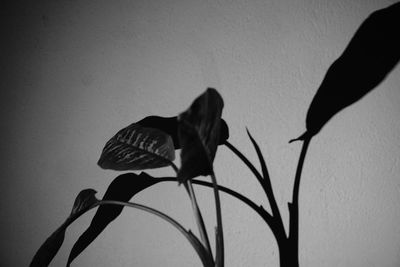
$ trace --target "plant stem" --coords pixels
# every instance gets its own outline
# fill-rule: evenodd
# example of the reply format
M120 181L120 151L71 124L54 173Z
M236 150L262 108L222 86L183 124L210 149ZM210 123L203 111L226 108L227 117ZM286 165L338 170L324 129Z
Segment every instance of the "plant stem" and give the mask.
M212 259L212 252L207 232L203 218L197 202L194 190L192 184L192 182L189 178L189 180L185 182L185 186L188 192L190 199L191 199L192 207L196 221L200 234L201 239L203 244L208 252L210 253Z
M270 178L265 160L261 151L257 143L250 133L248 129L247 128L247 132L250 139L255 149L259 159L262 171L263 177L262 183L264 191L268 199L271 209L272 214L279 232L279 237L282 233L285 234L284 226L283 223L278 206L276 202Z
M177 166L171 161L169 161L170 165L173 169L176 174L178 174L179 170Z
M172 224L175 228L185 236L195 249L203 263L203 266L208 267L213 266L213 260L210 254L202 250L205 248L201 244L199 240L189 231L188 231L180 224L175 220L166 214L152 208L139 204L128 202L117 201L111 200L102 200L97 203L94 207L98 205L121 205L139 209L153 214L167 221Z
M223 267L224 265L224 243L223 232L222 219L221 206L219 194L217 181L214 172L212 172L211 177L213 185L215 202L216 208L217 228L216 253L216 266L219 267Z
M213 258L210 244L207 232L203 218L199 207L197 201L193 187L190 178L188 181L184 182L184 185L187 192L191 201L192 208L197 226L199 231L201 240L206 249L210 255L211 258ZM170 165L173 169L178 176L179 171L178 167L171 161L170 160Z
M272 215L263 209L262 215L260 214L268 225L269 225L275 236L277 240L279 239L286 238L284 227L278 207L276 203L266 165L263 158L258 146L249 133L249 136L255 148L260 160L263 169L264 179L260 173L248 159L233 145L227 141L223 143L248 167L257 179L264 191L269 201L272 211Z
M219 185L218 186L218 190L225 193L230 195L235 198L241 201L255 211L259 216L265 220L268 225L272 228L272 216L264 209L256 204L248 198L241 194L233 190L223 186ZM195 184L207 187L213 188L213 184L205 181L195 180L193 178L192 183ZM162 182L177 182L176 178L172 177L171 178L167 177L163 177L165 178L157 178Z
M298 266L298 247L299 239L298 235L299 215L299 205L298 201L299 197L299 191L302 171L307 151L311 138L306 138L303 142L303 144L299 158L297 167L293 189L292 202L288 203L289 213L289 225L288 244L287 249L292 250L291 257L295 257L296 261L292 260L293 264L290 266Z
M226 145L238 158L242 160L245 164L251 171L255 176L262 187L264 188L263 181L261 174L259 172L249 160L234 146L226 140L225 139L224 145Z

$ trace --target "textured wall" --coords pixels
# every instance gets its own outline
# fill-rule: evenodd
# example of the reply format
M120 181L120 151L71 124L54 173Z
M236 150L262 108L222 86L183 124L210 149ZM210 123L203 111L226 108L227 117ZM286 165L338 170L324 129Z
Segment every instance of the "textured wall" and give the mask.
M1 97L2 145L1 154L2 170L0 206L1 210L0 266L26 266L41 243L67 217L76 194L83 188L95 188L101 196L117 173L98 169L96 162L105 143L117 130L148 115L154 114L172 116L187 108L193 99L210 86L216 87L225 99L224 117L230 126L230 140L255 162L257 158L245 133L246 125L259 142L268 162L277 200L286 222L288 218L286 204L290 197L300 143L288 144L288 140L303 132L306 111L328 67L341 53L358 26L371 12L395 2L378 0L338 1L287 0L265 1L183 1L54 1L16 5L2 11L5 41L1 55ZM300 194L300 266L377 266L392 267L400 265L400 121L400 70L399 65L376 90L335 117L312 142L305 165ZM151 215L135 210L127 210L75 262L75 266L200 266L200 261L186 240L173 228ZM270 231L257 215L239 202L224 196L222 200L226 242L226 266L278 266L278 253L275 241ZM167 212L190 228L195 229L189 203L183 189L173 184L163 184L142 192L135 200ZM248 170L223 146L217 153L216 171L219 182L238 190L268 207L262 192ZM92 211L76 222L67 233L66 241L51 266L64 266L70 249L93 215ZM211 234L215 223L211 191L198 189L199 199ZM150 172L154 175L172 175L170 168Z

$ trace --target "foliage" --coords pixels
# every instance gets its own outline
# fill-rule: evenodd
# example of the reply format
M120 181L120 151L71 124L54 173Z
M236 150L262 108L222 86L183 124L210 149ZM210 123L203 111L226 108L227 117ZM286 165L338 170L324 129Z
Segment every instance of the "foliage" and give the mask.
M43 244L34 256L30 266L48 266L61 247L68 226L87 211L93 208L99 207L89 226L74 245L68 259L67 266L99 236L106 227L119 216L125 206L140 209L153 214L171 224L184 235L197 253L203 265L207 267L215 266L224 267L224 244L221 207L219 192L223 192L232 196L246 204L258 214L270 228L278 244L280 261L281 266L298 267L298 227L299 215L298 204L301 175L308 147L311 140L334 115L360 99L379 84L389 73L400 59L399 38L395 33L400 12L400 2L387 8L374 12L360 27L341 56L330 66L309 108L306 119L306 132L297 139L303 142L295 176L291 203L288 203L289 219L289 230L287 234L276 202L266 162L260 147L247 129L248 135L258 157L261 169L261 173L247 157L228 141L229 133L227 123L222 119L223 99L215 89L209 88L193 102L187 110L174 117L149 116L117 132L106 144L99 159L98 164L101 168L119 171L132 170L143 170L171 166L176 172L176 177L161 177L155 178L145 173L127 173L117 176L109 186L102 200L97 200L94 189L87 189L80 192L75 200L72 211L65 221ZM158 183L171 181L182 184L189 195L199 232L200 238L166 214L146 206L129 202L137 193ZM249 169L263 189L271 207L271 212L266 211L262 206L233 190L217 184L213 163L219 145L226 145ZM216 208L215 258L210 247L208 235L196 198L192 184L213 188ZM178 168L173 162L175 158L175 149L181 149L180 158L182 167ZM211 176L211 182L196 180L198 176Z

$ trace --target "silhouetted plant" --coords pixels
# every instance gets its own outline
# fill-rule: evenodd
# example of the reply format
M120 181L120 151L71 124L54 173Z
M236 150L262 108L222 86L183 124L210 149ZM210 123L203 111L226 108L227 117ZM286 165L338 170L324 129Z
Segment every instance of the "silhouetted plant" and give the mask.
M67 227L88 210L99 207L90 225L73 246L67 262L68 266L114 220L121 214L123 207L128 206L149 212L172 224L185 236L197 253L203 265L207 267L215 266L224 267L224 245L221 208L219 192L223 192L243 202L257 213L270 228L278 244L280 263L282 267L299 267L298 252L299 192L302 169L310 141L333 116L341 110L357 101L379 84L394 67L400 59L400 40L397 35L400 16L400 2L387 8L374 12L359 28L344 52L330 67L308 110L306 121L306 132L298 138L290 141L299 140L303 142L296 171L291 202L288 203L289 215L289 228L287 234L276 202L266 163L260 148L247 129L247 134L257 154L261 169L261 173L247 157L228 141L229 133L227 123L222 119L223 99L215 89L209 88L192 103L188 110L175 117L166 118L157 116L149 116L121 130L106 143L98 163L100 167L119 171L148 169L171 166L176 173L176 177L167 177L155 178L143 172L138 175L134 173L125 173L115 178L108 188L102 200L96 199L94 189L81 190L76 199L72 211L65 221L45 242L39 249L31 262L31 266L47 266L55 256L62 244ZM175 182L183 185L189 196L200 235L200 238L169 216L149 207L128 201L137 193L160 182ZM218 185L213 168L213 163L218 145L223 145L231 150L250 170L264 191L271 208L270 212L243 195L229 188ZM216 208L215 258L210 245L209 238L192 184L213 188ZM175 158L175 149L181 149L181 165L179 169L173 162ZM198 176L211 176L211 182L196 180Z

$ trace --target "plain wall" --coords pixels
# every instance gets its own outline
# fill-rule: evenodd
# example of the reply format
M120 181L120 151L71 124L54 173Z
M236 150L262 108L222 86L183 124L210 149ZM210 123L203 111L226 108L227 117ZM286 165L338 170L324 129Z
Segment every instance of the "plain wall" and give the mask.
M277 200L284 220L288 222L287 203L291 198L293 180L301 143L288 144L288 140L304 132L307 109L329 65L339 56L362 21L373 11L387 6L395 1L370 0L344 1L313 0L237 1L182 1L23 1L2 9L3 35L1 58L1 176L0 266L27 266L39 246L67 217L78 192L85 188L96 188L99 199L118 172L101 170L96 164L105 142L120 129L149 115L173 116L185 110L195 98L208 87L216 87L226 102L222 117L229 123L231 141L258 166L257 158L245 131L246 125L260 145L268 163ZM300 192L300 266L370 266L391 267L400 266L400 87L400 69L398 65L383 83L360 101L333 118L311 144L304 169ZM201 266L201 262L189 244L175 229L158 218L138 210L127 209L75 261L73 266ZM253 211L229 196L222 196L222 203L227 267L256 266L278 266L278 251L272 232ZM269 209L267 201L256 180L241 162L226 147L220 147L214 164L219 183L239 191ZM140 193L132 200L164 211L197 233L188 199L182 187L170 183L161 184ZM95 211L91 211L73 224L68 230L64 244L51 266L64 266L72 245L89 224ZM197 188L198 197L212 240L215 221L212 192L207 189ZM172 176L174 171L168 168L148 172L155 176Z

